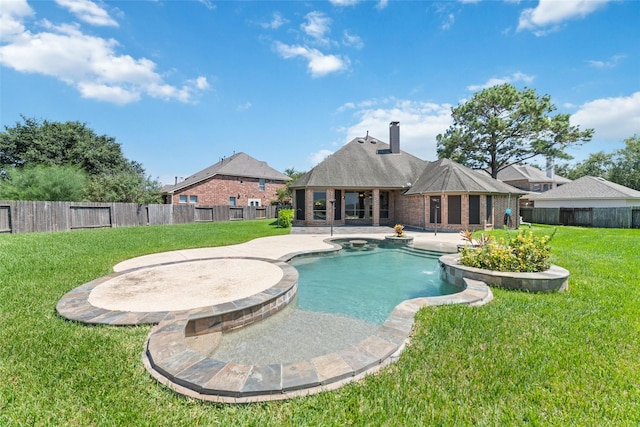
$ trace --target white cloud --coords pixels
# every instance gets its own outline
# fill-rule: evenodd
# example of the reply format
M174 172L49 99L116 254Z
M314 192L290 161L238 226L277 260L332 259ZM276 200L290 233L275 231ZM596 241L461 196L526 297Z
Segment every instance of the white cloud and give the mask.
M216 9L216 5L210 0L197 0L202 4L206 7L206 8L210 10L214 10Z
M388 4L389 0L379 0L379 1L376 6L376 9L381 10L386 8Z
M605 61L599 60L588 60L587 62L591 67L603 69L613 68L617 66L627 55L615 55L609 59Z
M55 0L58 5L67 9L82 21L89 24L99 26L110 26L119 27L118 23L112 18L109 15L106 10L90 0Z
M355 5L361 1L359 0L329 0L332 5L340 7L351 6Z
M365 46L362 40L359 36L355 35L351 35L346 29L343 34L343 44L346 46L351 46L356 48L357 49L361 49Z
M34 15L34 12L25 0L16 0L12 1L4 1L0 10L0 28L3 28L0 32L0 41L4 42L12 40L16 36L18 36L25 31L23 20Z
M365 136L368 130L370 136L389 142L389 122L394 121L400 121L400 131L401 149L420 158L427 160L436 160L436 135L445 132L452 122L451 115L451 105L389 98L379 100L369 100L358 103L348 103L342 106L339 111L345 111L347 106L354 109L355 123L344 130L346 143L356 137Z
M576 113L571 116L571 125L579 125L583 128L591 128L595 129L594 140L621 141L635 134L640 134L640 92L636 92L629 96L597 99L586 103L581 106Z
M76 88L83 97L119 104L125 104L139 100L143 94L153 97L184 102L192 102L201 91L208 89L209 85L205 77L201 77L188 81L181 87L173 86L166 83L160 74L155 71L156 63L145 58L136 59L128 55L122 55L115 52L119 45L116 40L103 38L83 33L78 25L63 24L55 25L45 20L39 23L45 30L41 32L32 32L24 28L24 18L30 15L24 7L25 3L21 3L23 7L2 8L0 22L6 23L13 33L4 39L0 49L0 64L20 72L42 74L56 78Z
M328 41L325 36L330 31L331 19L321 12L317 11L313 11L308 13L305 17L307 22L302 23L301 26L302 30L309 36L319 43L327 45Z
M298 57L302 57L308 61L308 72L314 77L320 77L335 72L341 71L347 69L349 65L349 59L333 55L326 55L318 50L304 46L294 45L287 45L277 41L274 45L275 50L285 59Z
M247 102L244 103L239 105L236 107L236 111L240 111L239 112L248 110L249 109L252 107L252 103L247 101Z
M448 14L441 26L441 29L446 30L450 29L453 24L454 24L455 20L455 16L453 13L449 13L451 14Z
M271 21L260 24L263 28L268 29L277 29L289 22L289 21L284 18L283 18L281 14L277 12L274 12Z
M331 150L323 149L318 151L311 154L308 159L312 166L314 166L320 163L321 162L333 153Z
M534 77L520 72L516 72L509 76L507 76L490 78L488 81L483 84L475 85L471 85L466 88L471 91L476 91L499 85L506 83L510 83L523 82L527 84L531 83L534 79Z
M558 25L567 20L572 19L585 17L612 0L539 0L538 6L534 8L530 8L523 10L520 16L517 30L530 30L534 31L536 35L543 35L550 31L556 30Z

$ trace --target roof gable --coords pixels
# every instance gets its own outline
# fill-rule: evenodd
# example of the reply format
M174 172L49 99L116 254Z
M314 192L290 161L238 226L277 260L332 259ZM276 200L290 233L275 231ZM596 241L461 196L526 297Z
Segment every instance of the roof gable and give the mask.
M402 151L398 153L391 153L389 145L375 138L367 137L365 138L356 138L346 144L340 149L328 157L291 185L291 188L315 187L322 188L330 187L347 188L406 188L412 184L422 172L428 163L414 156Z
M571 180L555 174L553 178L548 177L545 172L533 166L517 164L513 164L501 170L497 173L497 178L504 182L513 181L520 181L524 180L528 182L554 182L560 184L571 182Z
M533 200L549 200L572 199L583 199L587 198L596 199L640 199L640 191L635 190L606 180L603 178L589 176L585 176L555 189L529 197Z
M487 193L510 194L524 194L523 191L490 177L486 172L474 170L447 159L441 159L431 163L425 168L424 172L413 186L405 193L406 195L419 194L466 193Z
M183 181L171 187L168 192L182 189L218 175L274 180L285 181L289 181L291 178L272 168L265 162L258 160L242 152L233 155L227 158L222 159L218 162L188 177Z

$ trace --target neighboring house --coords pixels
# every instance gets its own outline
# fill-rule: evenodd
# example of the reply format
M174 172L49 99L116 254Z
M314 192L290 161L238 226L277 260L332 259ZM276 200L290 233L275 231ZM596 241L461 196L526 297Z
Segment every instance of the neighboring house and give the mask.
M546 173L535 167L527 165L513 164L498 172L496 178L512 186L528 192L534 192L538 193L547 191L571 182L569 179L554 174L552 166L548 167Z
M589 176L585 176L570 183L546 192L532 196L536 208L614 208L623 207L640 206L640 192L630 188L608 181L602 178Z
M390 145L371 137L355 138L295 182L290 187L293 191L293 203L296 211L294 224L301 225L392 225L397 223L426 229L473 230L491 226L495 223L501 225L507 204L512 209L514 225L517 218L517 198L523 192L488 176L483 172L477 172L445 159L430 163L400 150L399 124L393 121L390 125Z
M166 204L190 204L213 206L219 205L242 206L264 206L268 205L277 198L277 190L285 187L289 177L268 166L266 162L257 160L244 153L240 152L221 160L217 163L171 186L165 186L162 193Z
M537 168L529 165L513 164L498 172L497 178L506 183L529 193L522 196L520 202L520 207L533 207L534 204L530 196L551 190L571 182L569 179L554 174L553 165L552 161L547 163L546 173Z

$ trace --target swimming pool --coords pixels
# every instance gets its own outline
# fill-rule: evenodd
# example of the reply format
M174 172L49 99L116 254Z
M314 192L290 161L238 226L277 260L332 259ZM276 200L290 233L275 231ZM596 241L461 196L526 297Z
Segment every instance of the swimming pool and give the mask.
M289 262L299 271L298 290L298 308L304 310L341 314L368 322L380 325L385 321L395 306L403 301L419 297L449 295L460 290L441 279L438 258L432 255L415 250L377 246L367 250L353 250L345 249L331 255L299 257Z
M289 363L339 351L371 335L389 316L395 307L403 301L415 298L453 294L461 290L441 279L437 256L410 249L388 248L370 242L357 250L344 249L336 253L307 255L294 258L290 262L299 272L297 296L291 304L281 312L259 322L232 332L224 333L210 356L220 361L254 365L266 365L276 363Z

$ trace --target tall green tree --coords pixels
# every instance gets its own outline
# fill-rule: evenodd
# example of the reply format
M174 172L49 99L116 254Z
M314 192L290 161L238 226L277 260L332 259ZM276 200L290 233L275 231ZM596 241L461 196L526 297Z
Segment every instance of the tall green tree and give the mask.
M636 135L625 140L625 148L615 151L613 165L610 169L608 179L611 181L634 189L640 191L640 136Z
M78 168L72 166L44 165L37 165L21 168L12 167L6 171L9 179L0 180L0 199L9 200L55 201L83 201L85 196L85 186L87 182L87 173Z
M98 135L84 123L76 122L54 122L21 116L23 122L17 122L14 127L5 126L5 131L0 133L0 179L11 179L10 170L40 166L57 166L72 167L84 172L89 178L85 180L84 199L90 201L129 202L136 203L160 203L160 184L146 176L144 169L140 163L129 160L123 155L121 147L114 138L106 135Z
M158 182L139 174L128 172L124 172L116 174L105 174L92 176L85 188L85 199L97 202L120 202L144 204L157 203L161 203L161 187Z
M510 84L503 84L479 91L468 101L452 109L453 125L443 134L437 135L437 153L439 158L448 158L472 168L487 170L495 179L499 171L515 163L520 163L537 156L550 156L558 158L571 158L564 150L570 146L577 145L590 140L593 134L593 129L580 130L578 126L570 126L570 115L566 114L549 115L557 109L551 102L549 94L539 97L534 90L526 88L520 91Z
M613 160L612 155L601 151L590 154L588 158L582 162L577 163L574 167L568 164L556 166L555 172L564 177L569 179L574 180L584 176L589 176L600 177L608 179L610 170L613 165Z
M298 171L294 168L288 168L283 172L292 179L286 183L286 187L277 190L277 199L280 204L286 205L291 204L292 198L292 194L290 186L293 183L307 172Z
M38 164L45 165L70 165L79 167L90 175L96 175L106 173L112 173L132 168L131 162L124 157L120 144L116 143L115 138L104 135L99 136L84 123L68 121L64 123L54 122L21 116L23 123L17 122L14 127L5 126L5 131L0 133L0 170L10 166L19 167Z

